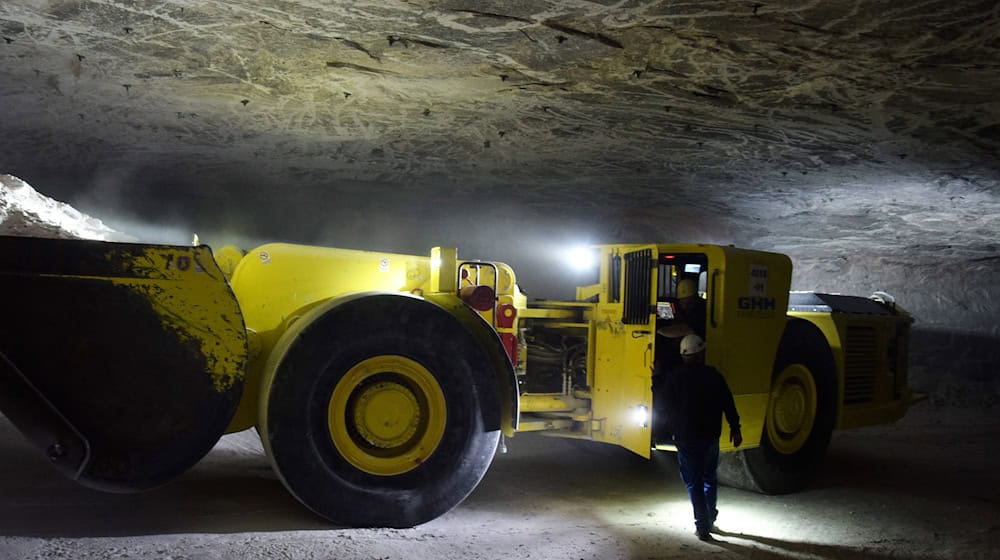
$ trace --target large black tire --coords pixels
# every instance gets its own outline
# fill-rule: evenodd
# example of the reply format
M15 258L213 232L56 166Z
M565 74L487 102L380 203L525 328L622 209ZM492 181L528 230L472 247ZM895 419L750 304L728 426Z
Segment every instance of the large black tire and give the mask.
M770 494L786 494L803 488L819 467L830 441L836 418L837 402L836 371L832 353L823 334L812 323L796 320L789 323L780 343L774 366L771 391L760 447L723 455L720 471L720 478L724 484Z
M318 515L341 525L359 527L410 527L437 518L461 502L478 484L493 459L499 437L498 426L486 429L482 406L498 407L490 360L465 327L448 312L427 301L402 295L378 294L347 301L303 320L309 324L287 334L287 349L263 386L260 425L262 439L276 473L293 495Z

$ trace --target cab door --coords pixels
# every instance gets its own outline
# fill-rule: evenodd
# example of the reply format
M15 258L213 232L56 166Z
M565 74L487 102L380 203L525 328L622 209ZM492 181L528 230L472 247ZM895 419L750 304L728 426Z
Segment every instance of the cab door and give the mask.
M655 245L629 246L621 252L622 266L612 273L619 277L609 279L610 283L620 286L620 297L606 305L599 305L596 311L595 332L594 380L592 389L593 439L620 445L644 457L649 457L651 436L650 413L652 406L651 384L654 354L655 318L654 310L657 267L657 250Z

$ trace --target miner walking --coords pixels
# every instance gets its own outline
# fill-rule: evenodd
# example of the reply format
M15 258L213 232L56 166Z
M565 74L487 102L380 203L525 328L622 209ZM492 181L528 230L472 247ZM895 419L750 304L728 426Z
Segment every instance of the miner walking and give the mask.
M724 415L730 427L730 440L737 448L742 442L739 418L732 394L724 378L718 370L705 364L705 342L696 334L689 334L682 339L679 350L684 363L668 373L662 390L667 421L677 449L680 472L693 507L697 537L702 540L711 540L711 531L717 515L717 475L722 416Z

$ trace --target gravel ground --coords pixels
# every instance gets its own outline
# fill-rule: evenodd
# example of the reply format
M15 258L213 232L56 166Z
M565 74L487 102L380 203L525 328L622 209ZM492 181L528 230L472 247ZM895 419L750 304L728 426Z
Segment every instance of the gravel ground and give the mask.
M810 489L790 496L765 496L728 488L721 490L718 540L706 544L694 539L689 506L671 454L659 454L650 462L614 447L521 434L507 441L508 453L500 455L477 490L456 509L434 521L408 530L332 528L300 506L273 476L253 431L225 437L201 463L174 483L140 495L111 495L88 490L60 477L4 419L0 424L0 445L5 473L0 483L0 558L31 560L61 558L210 560L260 558L307 559L347 558L432 560L537 558L546 559L760 558L765 559L1000 558L1000 485L996 484L1000 459L986 449L1000 434L1000 422L986 415L922 404L895 425L836 433L824 467Z

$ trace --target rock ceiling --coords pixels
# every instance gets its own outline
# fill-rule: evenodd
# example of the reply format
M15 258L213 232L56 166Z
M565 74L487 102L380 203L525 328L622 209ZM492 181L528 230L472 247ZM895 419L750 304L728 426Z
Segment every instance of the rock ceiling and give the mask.
M292 237L385 236L393 223L459 237L471 220L498 226L563 220L607 241L630 238L704 240L792 250L809 246L880 251L932 251L959 247L973 255L996 255L1000 215L1000 5L995 0L889 1L485 1L5 0L0 6L0 172L17 174L45 193L89 208L104 207L152 222L174 219L249 230L255 235ZM445 216L459 216L465 225L441 226Z

